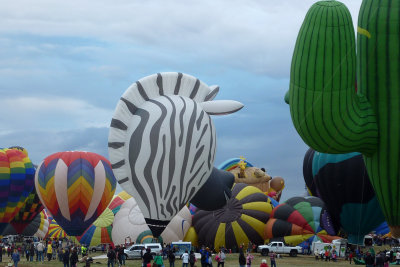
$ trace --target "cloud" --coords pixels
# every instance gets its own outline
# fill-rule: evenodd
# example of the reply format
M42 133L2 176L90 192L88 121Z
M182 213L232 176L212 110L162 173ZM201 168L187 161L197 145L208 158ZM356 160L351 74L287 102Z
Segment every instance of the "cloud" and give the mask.
M97 107L83 100L71 98L53 97L17 97L15 98L4 98L0 99L0 105L2 108L2 122L0 125L0 131L28 130L37 129L41 129L49 131L87 128L92 127L107 127L111 120L113 110Z
M277 77L288 77L291 57L297 34L308 8L315 2L311 0L294 2L290 0L258 1L213 1L209 0L201 1L133 1L123 0L110 2L105 0L97 1L63 1L37 0L33 8L28 0L16 1L8 1L0 11L0 32L4 34L27 34L43 36L63 36L98 39L110 43L129 43L133 45L145 46L184 56L194 56L198 60L219 61L231 66ZM361 1L345 0L344 2L350 9L355 20Z

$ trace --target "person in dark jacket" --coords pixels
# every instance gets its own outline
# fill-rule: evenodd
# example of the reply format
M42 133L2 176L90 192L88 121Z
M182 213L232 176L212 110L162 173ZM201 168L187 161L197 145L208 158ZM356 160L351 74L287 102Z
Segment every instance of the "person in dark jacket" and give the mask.
M243 250L242 246L239 250L239 263L240 267L244 267L246 264L246 258L243 251Z
M143 258L143 266L146 267L147 265L147 264L151 263L152 259L153 261L153 255L152 257L150 248L147 248L146 251L146 253L144 253Z
M76 247L75 246L72 250L70 257L70 267L77 267L77 265L76 265L78 261L78 255Z
M69 266L70 260L70 253L69 248L65 248L64 253L62 255L64 256L62 256L64 267L69 267L70 265Z
M116 253L110 244L109 249L107 255L108 261L107 266L109 267L111 267L109 266L114 267L114 264L116 260Z
M174 267L175 259L175 255L173 251L173 249L170 249L168 253L168 258L170 267Z
M372 256L370 252L367 252L367 254L365 258L365 261L366 267L373 267L375 263L375 259L374 256Z

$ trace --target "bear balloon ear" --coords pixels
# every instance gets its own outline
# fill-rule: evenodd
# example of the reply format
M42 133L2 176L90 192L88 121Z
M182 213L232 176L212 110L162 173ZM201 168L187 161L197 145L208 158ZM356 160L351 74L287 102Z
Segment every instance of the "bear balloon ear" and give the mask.
M211 90L211 92L205 97L205 101L209 101L213 100L218 93L219 91L219 86L215 85L213 85L209 87Z
M237 101L231 100L216 100L214 101L207 101L200 103L200 104L205 112L206 112L210 115L224 115L233 113L243 108L243 104Z

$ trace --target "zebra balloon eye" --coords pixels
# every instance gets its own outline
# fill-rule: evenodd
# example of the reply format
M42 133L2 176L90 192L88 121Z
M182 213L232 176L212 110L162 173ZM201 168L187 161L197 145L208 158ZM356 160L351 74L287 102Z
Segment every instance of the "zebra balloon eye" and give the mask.
M159 73L144 78L131 85L121 97L112 120L109 135L109 153L114 173L122 188L135 198L143 214L148 225L155 236L159 236L168 223L195 194L208 179L213 168L216 143L215 129L210 116L203 107L204 103L211 103L216 101L206 101L213 99L219 90L215 85L212 89L192 76L180 73ZM241 108L241 104L237 102L223 101L218 104L204 104L217 114L232 112ZM230 105L234 102L235 106Z

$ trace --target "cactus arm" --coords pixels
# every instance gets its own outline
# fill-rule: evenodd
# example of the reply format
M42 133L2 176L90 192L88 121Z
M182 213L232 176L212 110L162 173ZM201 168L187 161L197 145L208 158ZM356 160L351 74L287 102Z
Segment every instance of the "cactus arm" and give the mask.
M357 52L357 76L359 77L358 88L369 100L377 118L379 137L377 149L373 155L364 155L365 162L370 179L375 191L380 205L394 237L400 237L400 167L400 73L400 1L386 0L364 0L360 9L358 24Z
M355 92L355 83L356 75L355 71L356 63L354 31L351 16L348 10L342 3L335 1L323 1L313 5L307 14L298 36L292 61L289 95L290 109L293 122L296 129L304 141L313 148L319 151L327 153L345 153L357 151L367 155L373 154L377 147L378 137L377 124L373 109L364 95Z

